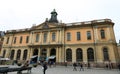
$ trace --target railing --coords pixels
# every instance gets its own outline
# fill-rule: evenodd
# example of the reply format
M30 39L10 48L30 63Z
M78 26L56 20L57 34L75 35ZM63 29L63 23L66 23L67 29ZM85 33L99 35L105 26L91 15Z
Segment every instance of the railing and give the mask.
M17 32L28 31L31 29L29 28L25 28L27 29L23 29L13 30L7 30L7 32Z
M98 20L86 21L82 22L70 23L66 24L69 26L74 25L78 25L89 24L98 23L107 22L111 22L112 24L112 20L110 19L102 19Z

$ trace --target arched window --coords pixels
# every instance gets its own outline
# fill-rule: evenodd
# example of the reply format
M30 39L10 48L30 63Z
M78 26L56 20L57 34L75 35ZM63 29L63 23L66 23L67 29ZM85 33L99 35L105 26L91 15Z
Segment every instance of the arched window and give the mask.
M13 60L14 58L14 56L15 50L12 50L11 52L10 59Z
M47 50L46 49L42 49L41 52L41 59L44 60L46 59L47 55Z
M34 55L38 55L38 49L34 49L33 54Z
M28 53L27 49L25 50L24 51L23 56L23 60L26 60L27 58L27 53Z
M6 51L5 49L3 52L3 57L5 57Z
M16 60L20 60L21 52L20 48L17 52Z
M101 38L102 39L106 38L105 37L105 31L104 30L100 30Z
M109 57L108 50L107 48L103 48L103 53L104 61L109 61Z
M77 62L82 61L83 61L83 55L81 47L80 49L79 47L76 51L76 60Z
M66 61L72 61L72 50L71 49L67 49L66 52Z
M55 55L56 55L56 50L55 49L51 49L50 54L50 56Z
M94 61L94 52L92 48L88 48L87 53L88 63L90 61Z

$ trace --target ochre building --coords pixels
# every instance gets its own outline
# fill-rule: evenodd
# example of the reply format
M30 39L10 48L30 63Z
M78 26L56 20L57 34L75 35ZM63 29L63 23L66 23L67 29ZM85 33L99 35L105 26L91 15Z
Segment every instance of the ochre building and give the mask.
M111 19L104 19L88 21L83 22L63 23L58 21L57 18L57 13L54 9L51 13L51 17L50 19L46 19L45 22L42 23L36 26L35 25L30 28L15 30L9 30L7 31L5 37L4 35L4 40L2 49L1 56L8 58L9 58L12 60L18 60L22 61L27 60L31 60L29 59L33 57L31 56L36 56L36 54L39 58L38 60L54 59L53 61L57 63L63 63L68 62L66 63L70 64L74 62L84 63L86 66L88 62L89 63L93 66L103 67L106 64L112 64L113 67L117 65L120 60L119 56L118 55L117 45L113 28L114 26L114 24Z

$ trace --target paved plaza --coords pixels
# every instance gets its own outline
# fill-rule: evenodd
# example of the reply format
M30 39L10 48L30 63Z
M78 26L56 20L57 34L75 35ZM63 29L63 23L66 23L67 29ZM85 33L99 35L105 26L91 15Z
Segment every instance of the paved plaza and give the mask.
M64 66L55 66L57 67L53 67L49 68L49 66L46 72L46 74L120 74L120 71L117 69L113 69L109 70L102 68L96 68L88 69L86 67L84 71L79 71L79 67L77 67L77 71L73 71L73 67L71 66L66 67ZM42 68L40 65L35 68L33 66L31 74L43 74ZM7 74L17 74L17 72L10 72ZM27 71L24 71L21 73L26 74L27 74ZM10 67L12 67L11 65Z

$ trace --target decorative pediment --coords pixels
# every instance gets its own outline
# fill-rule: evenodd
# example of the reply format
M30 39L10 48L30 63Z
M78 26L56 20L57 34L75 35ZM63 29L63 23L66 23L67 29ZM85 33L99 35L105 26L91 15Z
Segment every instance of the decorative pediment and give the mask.
M48 28L58 27L58 23L51 23L45 22L43 23L38 25L33 28L36 29L48 29L46 28L50 29Z
M45 25L44 24L42 28L49 28L48 24L46 22Z

